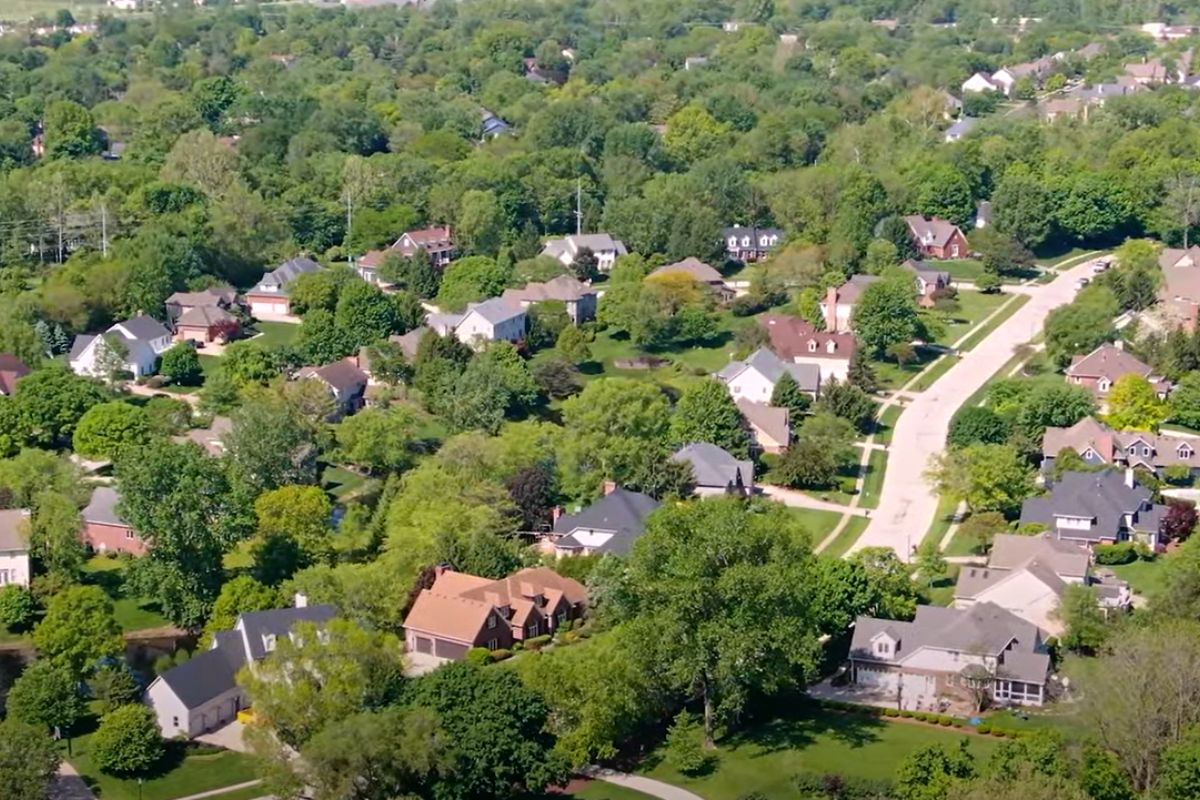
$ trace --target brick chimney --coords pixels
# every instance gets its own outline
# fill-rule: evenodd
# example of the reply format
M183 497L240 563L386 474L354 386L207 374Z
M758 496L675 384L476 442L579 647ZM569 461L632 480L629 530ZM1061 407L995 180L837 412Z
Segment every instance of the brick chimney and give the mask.
M610 480L605 480L602 484L602 491L605 496L609 495L618 488L617 482Z
M838 332L837 311L837 306L838 292L836 287L828 287L825 300L826 328L829 332Z
M557 505L551 508L551 515L552 523L558 522L556 521L563 516L564 512L563 506Z

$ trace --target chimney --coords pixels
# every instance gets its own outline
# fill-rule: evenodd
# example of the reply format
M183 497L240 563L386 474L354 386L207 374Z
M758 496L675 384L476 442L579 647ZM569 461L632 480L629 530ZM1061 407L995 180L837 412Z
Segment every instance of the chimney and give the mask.
M826 325L828 331L833 332L838 332L837 319L837 304L838 292L836 287L828 287L827 290L825 303Z
M1130 489L1133 489L1135 485L1135 470L1131 467L1126 467L1124 479L1125 486Z
M557 522L559 518L561 518L564 513L564 508L560 505L556 505L551 509L551 513L552 523Z
M295 608L300 609L308 607L308 598L306 593L302 592L296 592L293 599Z
M1114 347L1119 350L1125 350L1125 342L1121 339L1117 339L1113 344Z
M617 482L610 480L605 480L602 484L602 491L605 496L609 495L615 491L618 487Z
M443 562L438 564L434 565L433 569L435 577L439 577L449 570L449 565Z

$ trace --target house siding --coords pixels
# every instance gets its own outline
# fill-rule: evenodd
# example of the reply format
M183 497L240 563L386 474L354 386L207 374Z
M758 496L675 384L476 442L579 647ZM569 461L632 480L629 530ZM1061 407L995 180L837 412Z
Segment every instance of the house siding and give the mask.
M145 544L142 539L135 534L131 540L127 534L132 531L131 527L97 522L89 522L84 525L83 538L86 545L99 552L125 552L137 555L143 554L146 549Z
M163 738L183 737L192 738L214 730L234 720L239 710L246 707L244 694L237 688L221 694L196 709L188 709L170 687L158 677L147 689L145 700L155 714Z
M11 584L23 586L29 586L30 578L30 560L27 552L15 551L0 551L0 586Z

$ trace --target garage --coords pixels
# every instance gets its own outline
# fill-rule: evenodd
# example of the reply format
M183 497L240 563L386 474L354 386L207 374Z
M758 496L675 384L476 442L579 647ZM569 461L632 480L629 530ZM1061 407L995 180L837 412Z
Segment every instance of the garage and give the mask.
M433 650L433 643L431 639L425 637L417 636L416 635L415 640L416 653L432 654Z
M264 301L255 299L250 302L251 313L256 315L261 314L269 314L286 315L289 311L289 304L285 301Z
M889 670L871 668L862 666L857 666L855 676L856 683L861 686L893 693L897 690L898 686L899 673Z

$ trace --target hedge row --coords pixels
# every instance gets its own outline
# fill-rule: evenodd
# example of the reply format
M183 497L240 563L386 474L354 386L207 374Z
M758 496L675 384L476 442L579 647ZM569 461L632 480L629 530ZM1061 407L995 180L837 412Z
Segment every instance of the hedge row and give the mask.
M833 700L820 700L819 704L828 709L877 717L912 719L943 727L966 729L970 728L966 720L948 715L904 709L886 708ZM1025 734L1022 730L1000 727L984 722L974 728L978 733L993 736L1015 738Z

